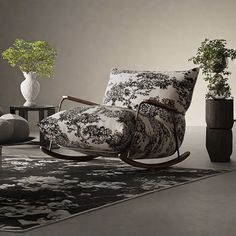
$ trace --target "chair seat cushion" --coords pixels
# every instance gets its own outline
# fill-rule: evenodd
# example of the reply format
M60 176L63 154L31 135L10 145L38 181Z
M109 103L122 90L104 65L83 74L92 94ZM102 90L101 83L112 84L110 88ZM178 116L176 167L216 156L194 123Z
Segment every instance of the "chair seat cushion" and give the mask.
M140 113L135 132L135 123L136 111L130 109L111 106L83 106L64 111L59 112L41 121L38 125L41 132L57 144L64 147L74 148L84 153L96 153L96 155L110 156L117 155L117 153L122 153L130 149L133 158L148 158L160 156L167 156L171 154L175 151L175 142L173 136L173 131L169 129L166 125L153 117L148 117L141 114Z
M119 109L114 107L96 106L82 106L84 107L79 107L69 110L59 112L45 119L39 123L39 128L50 140L54 140L57 144L66 147L94 150L112 151L117 153L127 148L130 143L132 135L131 135L134 130L134 125L135 113L128 109Z

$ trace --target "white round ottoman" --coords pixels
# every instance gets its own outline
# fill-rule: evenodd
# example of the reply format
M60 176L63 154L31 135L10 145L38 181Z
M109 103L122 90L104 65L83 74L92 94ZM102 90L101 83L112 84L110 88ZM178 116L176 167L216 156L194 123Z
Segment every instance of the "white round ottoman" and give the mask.
M11 126L13 131L11 136L8 141L12 142L16 142L23 141L28 138L30 131L28 121L20 116L15 114L6 114L0 117L0 118L5 120L5 121L9 122Z
M0 118L0 144L3 143L5 143L10 140L13 134L13 127L10 122L4 119Z

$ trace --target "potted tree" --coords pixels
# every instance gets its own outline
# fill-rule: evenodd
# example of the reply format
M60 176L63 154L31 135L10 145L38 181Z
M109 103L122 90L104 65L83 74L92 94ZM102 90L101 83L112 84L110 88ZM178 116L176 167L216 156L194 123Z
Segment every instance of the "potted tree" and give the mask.
M228 49L226 46L226 40L222 39L215 39L213 40L205 39L201 44L197 51L196 55L189 59L191 61L195 64L199 65L202 70L202 74L204 75L204 80L208 82L208 92L206 95L206 123L209 128L226 129L231 129L233 125L233 99L230 97L231 95L230 87L227 81L228 77L227 76L231 74L228 70L228 59L234 60L236 57L236 50L232 49Z
M35 102L34 101L38 95L40 90L40 85L36 78L42 77L52 78L55 63L56 55L56 50L54 47L50 46L48 42L44 41L40 41L28 42L22 39L16 39L12 46L2 52L3 59L7 60L10 66L19 68L22 72L25 78L25 79L21 84L21 92L26 101L23 106L34 106Z

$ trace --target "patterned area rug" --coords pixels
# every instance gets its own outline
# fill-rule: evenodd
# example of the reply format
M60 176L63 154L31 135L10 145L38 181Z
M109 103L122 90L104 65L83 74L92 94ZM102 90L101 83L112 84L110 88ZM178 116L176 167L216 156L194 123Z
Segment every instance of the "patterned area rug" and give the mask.
M223 173L223 171L201 169L171 168L156 172L136 169L126 165L119 161L110 159L99 159L88 162L80 163L60 160L49 158L31 158L23 156L3 158L0 174L0 231L16 231L20 232L51 223L92 210L149 193L180 185L218 174Z

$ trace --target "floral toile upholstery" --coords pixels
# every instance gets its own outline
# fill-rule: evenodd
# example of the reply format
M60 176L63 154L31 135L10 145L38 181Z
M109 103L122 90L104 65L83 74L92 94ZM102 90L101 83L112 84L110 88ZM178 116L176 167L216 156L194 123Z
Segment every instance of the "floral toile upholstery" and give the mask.
M121 70L116 68L111 70L110 79L104 96L103 103L105 105L124 107L132 109L137 109L139 103L145 99L149 98L153 98L164 103L176 108L176 110L182 113L186 112L191 102L192 96L193 91L198 74L199 70L197 67L191 70L183 71L163 72L147 71L143 71Z
M97 105L77 107L66 111L61 111L41 121L39 124L40 131L57 144L64 147L76 148L85 153L94 153L105 156L111 156L128 151L129 149L131 158L152 158L170 156L176 151L176 144L174 136L174 128L176 128L178 141L178 146L182 143L185 131L185 114L190 104L194 87L198 74L198 69L194 69L185 71L167 72L145 71L137 71L113 69L110 75L110 79L105 94L102 105ZM164 109L153 106L149 104L143 104L139 107L139 104L146 99L151 99L163 103L176 110L175 118L176 122L176 127L173 126L172 113ZM136 121L136 115L138 108L141 109Z

